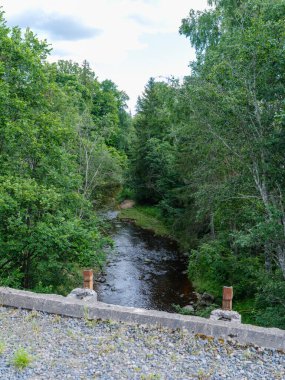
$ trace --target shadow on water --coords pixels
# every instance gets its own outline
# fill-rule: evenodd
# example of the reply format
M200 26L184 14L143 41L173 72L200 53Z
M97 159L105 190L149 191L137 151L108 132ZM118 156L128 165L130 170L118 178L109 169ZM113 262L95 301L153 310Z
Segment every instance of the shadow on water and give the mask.
M121 305L168 311L174 311L173 304L178 304L182 306L188 305L193 290L186 273L187 267L186 257L179 253L176 243L167 239L154 236L151 232L144 230L129 223L120 221L113 218L113 232L112 237L115 243L115 250L108 257L108 263L106 266L104 274L99 278L95 284L95 289L98 293L98 299L103 302Z

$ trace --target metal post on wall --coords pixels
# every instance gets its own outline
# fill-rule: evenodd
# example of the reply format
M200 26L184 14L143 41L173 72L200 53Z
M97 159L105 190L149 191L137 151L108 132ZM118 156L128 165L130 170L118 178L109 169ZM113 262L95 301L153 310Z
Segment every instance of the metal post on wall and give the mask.
M232 307L233 291L233 287L223 287L223 297L222 306L222 310L227 310L232 311Z
M84 270L83 273L83 281L84 279L83 286L85 288L94 290L93 289L93 270Z

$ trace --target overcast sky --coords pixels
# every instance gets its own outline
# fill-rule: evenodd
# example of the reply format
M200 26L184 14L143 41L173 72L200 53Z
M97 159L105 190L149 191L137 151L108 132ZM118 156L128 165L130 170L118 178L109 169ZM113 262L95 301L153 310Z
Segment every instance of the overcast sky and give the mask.
M88 61L100 80L111 79L118 85L119 89L126 91L130 98L129 106L133 111L138 96L143 90L146 83L150 77L167 77L172 76L181 78L189 73L188 64L195 56L189 42L184 36L180 36L178 31L182 18L187 17L191 8L203 10L206 6L207 0L58 0L0 0L9 26L18 25L24 28L28 26L41 38L46 38L53 48L50 60L71 59L81 64L85 58Z

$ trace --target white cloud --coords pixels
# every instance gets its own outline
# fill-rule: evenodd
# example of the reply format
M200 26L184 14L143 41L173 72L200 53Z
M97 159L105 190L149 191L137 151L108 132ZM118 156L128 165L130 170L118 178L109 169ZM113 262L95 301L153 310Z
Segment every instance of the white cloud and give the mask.
M9 24L29 22L40 38L47 38L54 48L52 60L61 59L71 59L81 63L86 58L102 81L107 77L113 80L131 96L131 107L133 108L137 97L143 88L150 75L172 75L177 76L186 75L188 71L187 67L188 62L195 57L187 40L177 34L182 18L187 16L191 8L202 9L206 8L206 0L87 0L2 0L2 6ZM159 66L157 58L160 54L164 59ZM61 25L57 22L53 24L51 20L56 21L63 20ZM166 44L164 39L168 39L170 44ZM152 42L151 35L156 42ZM177 36L170 39L169 36ZM165 53L169 50L169 56ZM68 19L73 21L68 23Z
M89 39L98 35L101 33L100 29L95 28L77 20L74 15L68 16L53 12L49 14L41 9L34 9L23 12L10 20L15 24L23 28L29 27L36 31L47 33L55 41L75 41L85 39Z

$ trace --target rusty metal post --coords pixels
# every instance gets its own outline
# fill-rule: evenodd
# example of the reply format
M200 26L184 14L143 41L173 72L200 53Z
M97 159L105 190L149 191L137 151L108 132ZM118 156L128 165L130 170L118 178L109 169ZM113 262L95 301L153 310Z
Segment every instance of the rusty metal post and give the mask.
M83 286L85 288L92 289L93 291L93 270L84 270L83 273L83 277L84 281Z
M232 306L233 292L233 288L231 287L223 287L223 297L222 306L222 310L227 310L232 311Z

